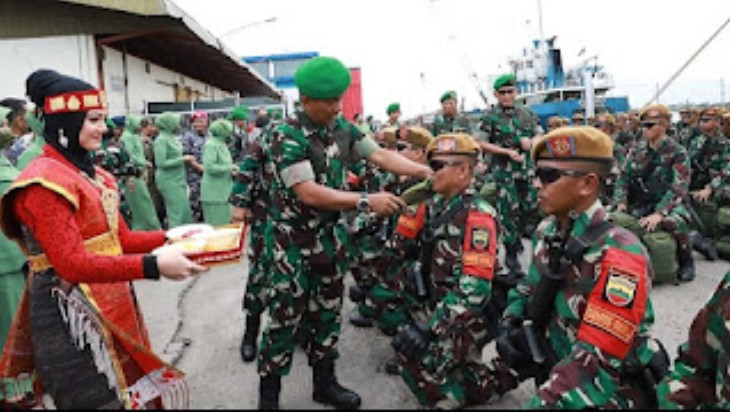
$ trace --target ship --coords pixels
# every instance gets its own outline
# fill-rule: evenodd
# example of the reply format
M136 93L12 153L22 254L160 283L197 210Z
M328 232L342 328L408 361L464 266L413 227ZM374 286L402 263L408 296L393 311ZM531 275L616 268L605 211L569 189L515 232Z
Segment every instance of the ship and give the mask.
M629 111L629 102L627 96L610 96L610 91L615 87L613 78L598 61L597 55L585 58L575 66L564 70L561 50L555 46L556 36L543 40L534 40L532 47L523 49L521 56L508 59L509 70L517 77L518 101L528 107L539 117L541 124L545 126L549 117L557 116L570 118L575 112L584 112L586 119L597 113L605 112L614 113ZM579 56L583 55L586 50L582 50Z

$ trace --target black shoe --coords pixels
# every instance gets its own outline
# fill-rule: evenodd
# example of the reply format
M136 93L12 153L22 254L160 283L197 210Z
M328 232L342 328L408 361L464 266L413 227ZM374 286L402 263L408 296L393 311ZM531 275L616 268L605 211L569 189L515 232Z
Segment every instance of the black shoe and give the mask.
M693 232L691 235L694 250L698 252L704 256L708 261L716 261L719 257L718 252L713 239L706 237L701 234L697 232Z
M400 367L398 362L397 357L394 356L387 360L385 366L385 372L390 375L399 375L400 373Z
M256 341L259 333L260 317L258 314L249 314L246 318L246 325L244 334L240 348L240 353L244 362L252 362L256 357L257 345Z
M351 324L355 325L355 326L364 328L368 328L372 327L374 323L373 319L367 316L362 315L358 310L354 310L356 311L350 315L349 319Z
M695 277L695 265L694 260L692 256L692 250L691 246L677 248L679 249L677 255L678 259L679 267L677 275L677 281L683 283L687 282L691 282Z
M358 394L340 385L337 381L334 370L334 359L330 356L314 364L313 369L313 379L314 383L313 400L320 403L331 405L340 410L354 410L359 408L361 404L361 399Z
M265 411L273 411L279 409L279 396L281 388L281 376L273 374L271 375L260 377L259 400L258 410Z
M358 303L363 301L365 297L365 293L362 287L356 283L352 285L351 285L349 289L349 296L351 301L355 303Z
M522 268L518 258L518 255L522 248L520 243L505 245L506 252L505 257L506 255L505 263L507 270L511 273L516 275L523 274Z

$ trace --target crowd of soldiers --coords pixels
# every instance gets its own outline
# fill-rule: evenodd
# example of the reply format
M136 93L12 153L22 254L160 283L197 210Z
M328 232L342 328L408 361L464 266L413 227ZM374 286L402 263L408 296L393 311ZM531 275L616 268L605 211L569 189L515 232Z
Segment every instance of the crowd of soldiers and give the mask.
M727 408L730 404L727 350L730 271L695 321L673 367L660 341L650 333L654 318L650 290L656 282L690 282L695 276L693 247L710 260L730 257L730 115L716 106L684 111L675 125L667 108L655 103L638 112L550 118L545 131L529 108L516 103L516 77L504 74L493 83L496 104L475 121L458 111L458 94L449 90L441 98L442 111L428 124L400 121L400 104L387 106L388 122L376 130L366 120L352 123L341 117L342 97L350 82L349 71L335 58L317 57L299 67L294 78L301 96L300 109L285 120L262 115L247 129L247 108L241 107L209 125L206 113L194 113L189 137L177 138L182 119L169 112L150 120L134 116L113 120L98 162L118 176L132 226L143 229L178 226L197 219L216 225L247 221L249 270L243 304L246 322L240 351L244 362L258 361L260 410L278 410L282 376L289 374L296 345L303 349L313 370L313 400L351 411L361 406L360 396L337 380L336 363L346 276L354 278L348 296L358 305L348 320L358 327L376 329L392 338L393 355L384 370L401 377L424 407L452 410L491 401L532 378L536 386L529 408ZM4 153L17 166L41 138L22 151L16 138ZM520 265L524 237L532 240L531 261L526 272ZM499 356L485 362L482 349L494 340ZM28 114L29 126L41 121Z

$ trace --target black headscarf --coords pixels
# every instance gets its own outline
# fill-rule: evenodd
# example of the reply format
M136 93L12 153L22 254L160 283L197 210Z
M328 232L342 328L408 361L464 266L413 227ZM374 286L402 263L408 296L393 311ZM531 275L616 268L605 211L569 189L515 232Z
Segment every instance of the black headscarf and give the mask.
M60 153L75 166L92 177L95 176L95 172L91 154L80 146L79 137L87 112L74 112L51 114L43 114L45 122L44 137L45 141ZM26 81L26 93L34 104L40 108L44 108L46 98L72 92L94 90L93 86L81 80L60 74L52 70L40 69L31 74Z

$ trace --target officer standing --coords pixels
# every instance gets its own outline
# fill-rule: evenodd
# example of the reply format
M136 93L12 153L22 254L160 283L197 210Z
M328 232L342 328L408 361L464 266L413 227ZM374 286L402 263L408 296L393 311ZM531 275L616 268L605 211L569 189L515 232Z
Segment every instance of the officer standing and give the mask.
M690 178L690 166L687 151L674 140L666 135L666 131L670 124L670 112L664 105L654 104L647 107L641 112L640 119L644 137L631 152L624 165L624 169L616 182L614 197L614 204L618 212L627 212L639 221L640 226L649 232L661 229L672 234L677 244L677 258L679 265L677 280L681 282L689 282L695 278L695 267L688 225L690 218L689 212L683 203L688 193Z
M496 79L493 85L498 104L487 112L482 120L481 129L485 135L485 140L480 143L483 150L493 154L492 161L493 178L499 191L497 204L504 233L504 243L506 251L506 265L511 273L523 273L517 257L522 250L521 233L532 233L528 221L536 215L535 206L535 193L529 182L532 163L528 154L533 138L542 133L535 116L528 108L515 104L516 92L516 77L508 73Z
M534 377L539 388L527 408L582 409L650 409L655 405L652 383L662 379L668 363L659 343L647 336L654 319L650 296L653 275L647 252L634 234L610 223L608 213L598 198L602 182L609 172L612 159L612 141L607 135L591 127L567 127L558 129L539 139L533 147L532 154L537 163L535 185L538 191L540 209L549 216L540 223L534 238L533 258L527 277L509 292L509 301L496 341L500 357L492 361L493 379L484 383L482 388L487 395L504 393L528 377Z
M386 112L388 119L382 127L400 127L401 124L400 121L401 112L400 103L392 103L386 108Z
M230 153L234 163L238 164L242 160L246 153L249 142L247 129L248 107L244 105L239 105L230 112L227 118L229 121L233 122L234 128L232 136L228 144Z
M391 151L381 149L376 143L339 115L342 107L342 96L351 81L349 71L339 60L329 57L317 57L300 66L295 75L295 82L300 92L303 111L296 114L296 118L282 123L271 132L271 151L267 163L273 170L270 216L265 232L266 259L272 259L270 277L269 320L261 340L258 368L261 378L259 390L259 409L278 410L281 377L289 373L294 349L294 337L300 328L307 328L305 348L313 373L313 400L347 410L359 408L361 401L357 393L341 386L335 375L336 344L340 330L343 287L343 253L336 235L341 210L358 209L382 215L392 214L404 205L402 200L389 193L382 192L370 194L345 191L347 167L364 158L393 173L427 178L432 172L427 166L416 164Z
M468 118L458 112L458 97L455 91L447 91L441 96L440 101L442 108L441 114L437 115L432 124L430 130L433 136L437 136L444 133L459 132L472 134L472 126Z
M659 409L664 410L730 410L730 360L727 339L730 335L730 315L727 310L730 305L730 272L727 272L714 293L692 322L687 341L678 348L678 356L670 373L658 387Z
M399 353L404 381L422 404L431 408L453 409L488 401L479 397L478 380L489 373L482 362L482 348L489 341L487 319L497 320L499 314L490 313L488 307L491 294L491 283L497 262L498 229L495 209L479 196L473 185L474 172L481 151L479 145L471 136L464 134L441 134L429 146L427 152L430 166L435 172L432 182L433 189L438 195L428 207L427 218L420 232L421 246L420 251L421 275L426 287L422 299L430 301L428 316L405 328L393 341L393 346Z

